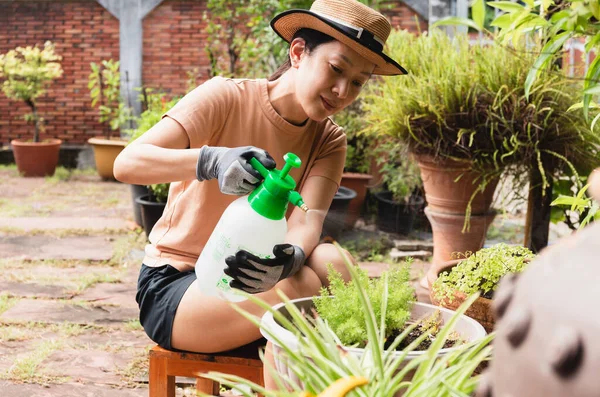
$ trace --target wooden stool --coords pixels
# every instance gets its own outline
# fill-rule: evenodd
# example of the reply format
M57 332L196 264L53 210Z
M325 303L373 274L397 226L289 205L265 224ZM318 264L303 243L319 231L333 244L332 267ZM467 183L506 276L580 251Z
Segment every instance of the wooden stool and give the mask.
M153 347L149 353L149 397L175 397L175 376L193 377L197 378L196 383L197 391L211 395L219 396L220 387L219 383L209 379L198 377L199 372L216 371L239 376L260 385L264 385L263 376L263 364L258 355L258 349L266 343L264 339L227 352L209 354L185 352L175 352L164 349L158 346Z

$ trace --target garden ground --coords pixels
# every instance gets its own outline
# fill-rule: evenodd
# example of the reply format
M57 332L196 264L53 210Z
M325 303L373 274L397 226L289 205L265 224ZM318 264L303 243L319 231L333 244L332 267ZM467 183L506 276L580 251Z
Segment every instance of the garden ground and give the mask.
M21 178L14 167L0 167L0 388L4 396L18 397L33 396L147 396L147 351L153 344L146 336L137 319L138 309L135 300L136 281L146 236L132 221L132 204L129 186L115 182L102 182L94 172L59 169L53 178ZM420 301L428 301L427 292L420 287L418 282L428 267L428 253L431 249L430 235L422 233L405 240L380 234L368 225L346 235L342 243L362 258L361 266L375 277L408 252L422 258L414 260L413 277ZM497 217L488 235L488 244L499 241L518 243L522 240L522 218L511 216ZM178 389L178 395L192 393L184 387L191 381L177 378L183 389ZM393 251L384 250L383 240L392 241ZM364 249L365 238L371 241Z

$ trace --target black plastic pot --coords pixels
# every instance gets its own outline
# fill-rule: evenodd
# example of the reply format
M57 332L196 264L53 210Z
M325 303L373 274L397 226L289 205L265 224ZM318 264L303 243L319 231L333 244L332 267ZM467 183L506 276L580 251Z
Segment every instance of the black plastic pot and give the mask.
M154 201L150 200L150 195L147 194L140 197L138 197L134 200L141 206L141 214L143 226L146 234L148 237L155 224L162 215L165 207L166 203L161 203Z
M134 218L135 223L143 227L143 223L141 211L141 205L135 200L139 197L149 194L148 188L144 185L135 185L131 184L131 194L133 206Z
M324 221L322 235L330 237L337 240L346 226L346 220L348 208L350 203L357 195L355 191L346 187L340 186L334 197Z
M394 201L392 197L392 193L387 191L373 193L377 204L377 219L376 224L379 230L391 233L404 234L409 234L413 229L415 218L420 209L423 205L424 201L422 197L412 196L407 204Z

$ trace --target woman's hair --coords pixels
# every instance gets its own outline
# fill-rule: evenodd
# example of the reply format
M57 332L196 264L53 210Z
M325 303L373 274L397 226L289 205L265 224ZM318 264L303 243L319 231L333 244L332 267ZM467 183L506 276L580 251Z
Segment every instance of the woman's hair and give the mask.
M318 47L318 46L335 40L335 39L328 35L319 31L307 28L302 28L297 31L294 35L291 41L296 38L300 38L304 39L305 43L305 50L309 53ZM282 75L289 69L291 68L291 62L288 54L287 60L268 78L268 81L273 81L277 79Z

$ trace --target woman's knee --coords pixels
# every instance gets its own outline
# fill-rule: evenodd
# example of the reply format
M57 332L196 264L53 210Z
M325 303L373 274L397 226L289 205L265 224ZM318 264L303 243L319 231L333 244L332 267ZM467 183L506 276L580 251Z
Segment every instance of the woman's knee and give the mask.
M276 288L282 291L289 299L296 299L318 295L319 292L322 285L318 276L314 270L307 266L303 266L295 275L282 281L277 284Z
M323 285L328 285L327 272L328 265L331 264L334 270L341 274L344 280L348 281L351 277L347 267L347 261L351 264L356 264L352 256L347 250L329 243L319 244L313 251L307 260L307 264L319 277Z

